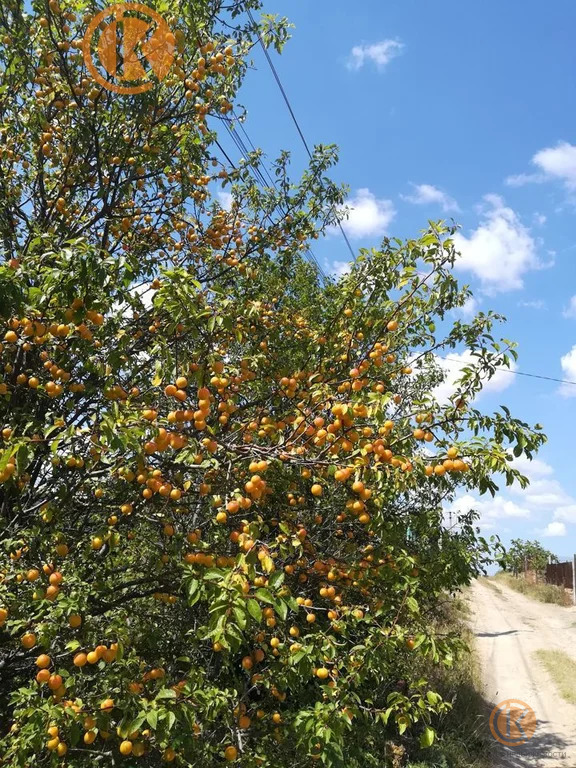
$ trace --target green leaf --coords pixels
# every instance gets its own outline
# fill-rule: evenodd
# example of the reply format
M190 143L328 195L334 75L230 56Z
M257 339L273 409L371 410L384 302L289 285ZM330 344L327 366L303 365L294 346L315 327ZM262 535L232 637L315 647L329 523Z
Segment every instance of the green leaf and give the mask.
M254 595L263 602L273 605L275 604L275 600L271 593L267 589L263 588L259 588Z
M158 722L158 714L157 710L150 710L146 715L146 719L148 723L152 729L156 730Z
M235 617L239 628L243 631L246 627L246 614L239 606L234 606L233 611Z
M173 711L168 711L165 718L165 724L166 732L170 731L174 725L176 721L176 716Z
M281 600L277 600L274 604L274 608L275 610L283 621L286 619L288 612L288 606L285 602Z
M186 589L188 601L189 606L193 606L199 600L201 592L200 589L200 582L196 579L190 579L186 584Z
M424 730L420 736L420 748L427 748L431 747L435 739L435 731L432 727L427 726Z
M418 613L419 611L419 607L418 603L414 597L411 596L406 599L406 604L409 609L412 613Z
M274 571L268 578L268 588L278 588L284 582L285 576L284 571Z
M157 700L164 699L174 699L178 696L175 691L169 688L162 688L156 697Z
M247 608L249 613L257 622L261 622L262 618L262 610L257 600L249 599L247 602Z

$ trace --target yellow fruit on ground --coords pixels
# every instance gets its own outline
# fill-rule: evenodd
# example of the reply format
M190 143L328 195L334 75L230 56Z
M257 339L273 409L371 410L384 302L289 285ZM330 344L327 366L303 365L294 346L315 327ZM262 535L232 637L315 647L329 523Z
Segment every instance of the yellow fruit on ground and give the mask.
M224 752L224 757L227 762L231 762L237 759L238 754L238 750L233 746L228 746Z
M51 658L46 654L41 654L36 660L36 664L40 669L44 669L50 666L51 662Z

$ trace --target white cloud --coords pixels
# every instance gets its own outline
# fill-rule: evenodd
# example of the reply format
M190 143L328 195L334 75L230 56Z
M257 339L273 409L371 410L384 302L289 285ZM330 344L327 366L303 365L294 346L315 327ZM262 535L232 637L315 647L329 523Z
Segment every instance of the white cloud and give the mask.
M445 403L451 399L456 388L455 382L461 377L462 369L471 364L477 364L478 360L469 350L465 350L461 353L450 352L446 359L436 355L436 361L445 372L445 380L435 389L433 394L440 403ZM509 371L514 371L518 367L512 360L510 369L506 368L498 369L492 378L486 381L481 394L492 392L499 392L505 390L513 383L514 377Z
M427 184L419 184L421 185L412 184L415 192L411 195L401 195L402 199L413 204L420 205L424 205L439 204L444 212L458 212L460 209L456 201L447 194L435 186Z
M536 300L518 302L518 306L524 307L537 310L546 309L546 302L541 299Z
M147 310L152 307L155 294L155 291L150 287L150 283L146 282L132 287L128 290L132 296L140 298L144 306Z
M564 183L565 187L570 191L576 190L576 146L562 140L554 147L549 147L538 151L531 159L531 163L538 168L538 172L529 174L523 173L511 176L506 179L506 183L510 186L521 186L533 183L540 183L551 180L558 180Z
M524 475L529 478L531 482L544 477L549 477L554 474L554 470L552 466L543 460L536 458L530 459L524 456L521 456L514 459L512 463L513 468L518 470Z
M383 71L389 62L400 54L404 48L404 44L398 40L386 39L373 44L367 44L358 45L353 47L347 64L348 69L357 71L363 67L366 61L372 61L376 66L379 71Z
M556 147L543 149L536 153L531 161L542 170L548 177L558 179L564 182L569 189L576 189L576 146L570 144L566 142L560 142Z
M555 519L560 520L566 520L567 522L576 523L576 503L565 505L560 507L555 510L554 515Z
M576 381L576 345L574 345L570 351L565 355L561 357L561 365L564 378L569 381ZM559 389L560 394L565 397L576 397L576 385L566 383L561 385Z
M566 536L567 532L565 524L562 522L550 522L539 534L545 537L559 537Z
M529 518L543 527L528 530L525 523L519 524L515 534L527 539L532 533L541 537L565 536L567 532L565 523L576 523L576 500L565 491L554 475L554 467L540 459L531 459L523 456L514 459L511 463L514 468L520 470L530 481L530 485L524 490L517 483L506 489L500 481L501 490L495 498L484 496L478 498L470 492L456 498L445 516L445 523L450 521L449 513L452 509L452 523L456 522L453 515L474 509L480 513L480 527L484 529L503 529L502 520L507 519L525 520ZM553 510L553 521L547 524L543 518L549 519ZM511 499L507 495L511 493L515 497Z
M346 201L346 206L349 210L347 219L342 220L342 225L347 234L353 238L359 238L384 235L388 226L396 215L396 211L391 200L379 199L367 188L357 189L356 195ZM338 232L337 227L332 227L331 231Z
M352 266L352 262L342 261L334 261L332 271L337 277L341 277L346 274L350 272Z
M520 457L513 460L512 466L517 469L530 480L530 485L523 489L516 484L509 489L516 496L522 498L523 503L537 508L548 507L561 507L570 505L575 501L564 489L558 480L554 479L554 470L552 466L543 460L535 458L531 460L526 457Z
M459 307L453 310L454 314L461 317L465 319L469 319L475 316L479 309L479 304L478 300L474 296L470 296L461 307Z
M519 187L534 183L542 183L546 181L546 177L542 174L530 174L523 173L509 176L505 180L505 184L512 187Z
M568 307L563 310L563 316L566 318L576 318L576 295L571 297Z
M538 212L534 212L533 217L534 223L538 226L542 226L546 223L547 219L547 216Z
M220 204L225 210L230 211L232 206L233 199L233 195L229 192L225 190L219 190L217 193L217 197Z
M531 511L500 495L493 498L489 497L479 499L470 494L466 494L455 499L445 516L445 522L450 522L450 512L452 512L452 524L456 522L454 516L466 513L472 509L480 514L478 525L484 529L494 529L499 521L503 519L525 519L531 517Z
M535 241L516 213L497 195L487 195L484 199L487 205L484 211L484 219L480 226L467 237L457 232L454 237L455 248L462 253L455 263L455 269L470 271L480 279L486 291L491 293L517 290L523 287L522 277L525 272L546 267L537 257Z

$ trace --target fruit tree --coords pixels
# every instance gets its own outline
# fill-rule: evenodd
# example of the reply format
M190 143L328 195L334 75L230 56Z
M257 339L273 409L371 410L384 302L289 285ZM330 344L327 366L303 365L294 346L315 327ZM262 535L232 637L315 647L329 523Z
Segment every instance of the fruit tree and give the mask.
M121 96L92 80L82 56L82 37L98 5L88 0L8 0L0 5L0 431L0 763L5 767L179 764L183 766L382 766L385 741L413 733L424 747L434 740L437 717L448 705L416 671L415 659L448 665L461 644L457 637L435 635L431 618L441 597L472 580L490 555L490 544L479 536L473 510L447 525L444 511L459 489L495 493L497 480L526 483L510 460L533 453L545 437L503 409L487 416L474 403L485 382L515 354L512 344L491 335L501 317L485 312L466 324L452 314L470 295L453 277L453 230L439 222L413 241L384 241L379 249L361 252L347 276L325 280L308 258L308 246L340 217L345 191L329 180L335 148L319 145L299 182L289 179L287 153L273 163L274 182L266 185L258 151L232 165L217 136L220 129L243 118L235 97L257 38L280 51L288 35L286 20L265 16L255 24L259 0L188 0L151 2L172 28L176 59L167 76L144 93ZM437 360L454 348L468 348L473 356L448 400L438 390L444 374Z

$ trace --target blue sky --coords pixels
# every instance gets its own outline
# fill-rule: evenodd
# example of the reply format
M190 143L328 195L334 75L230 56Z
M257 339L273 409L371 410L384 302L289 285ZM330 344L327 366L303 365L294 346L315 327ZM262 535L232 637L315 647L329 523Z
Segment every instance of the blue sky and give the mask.
M573 42L576 8L572 0L501 2L464 3L454 0L363 0L352 6L332 0L267 0L266 11L288 16L296 26L282 56L272 55L308 143L337 143L340 148L340 162L332 177L349 185L352 213L346 228L353 247L377 246L384 234L413 238L429 220L453 216L462 226L457 243L463 254L458 273L475 290L475 303L467 309L494 309L508 316L502 335L519 341L519 371L576 381L576 48ZM576 478L571 424L576 415L576 387L502 373L478 403L487 411L505 403L519 418L543 424L549 440L536 461L523 467L533 482L527 491L504 490L495 500L483 498L474 503L481 512L484 532L499 534L505 542L514 537L537 538L562 557L576 551ZM240 98L248 110L247 132L271 159L282 149L292 149L295 172L303 166L306 155L264 58L255 51L255 71L249 73ZM341 237L330 237L315 245L314 253L327 271L341 270L349 257ZM465 507L474 501L468 497L456 502Z

